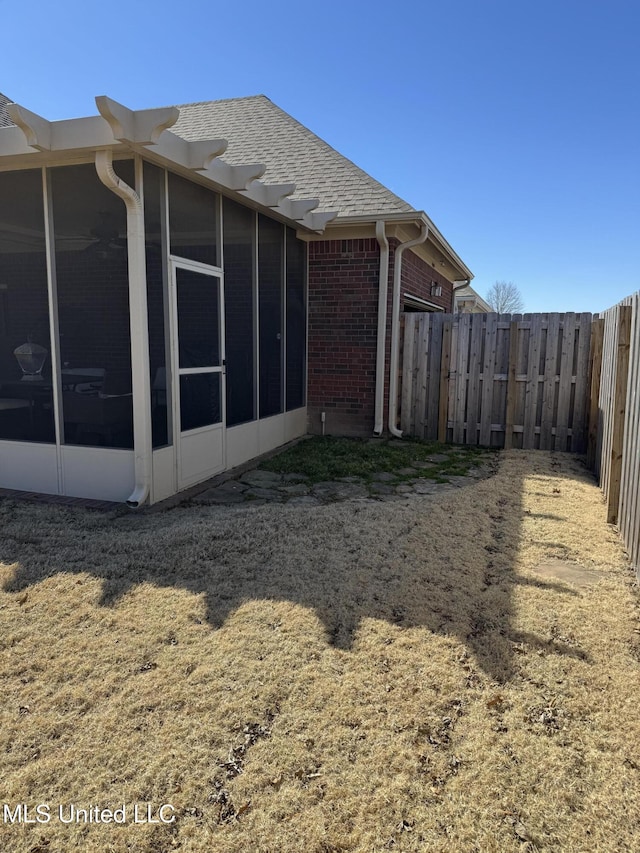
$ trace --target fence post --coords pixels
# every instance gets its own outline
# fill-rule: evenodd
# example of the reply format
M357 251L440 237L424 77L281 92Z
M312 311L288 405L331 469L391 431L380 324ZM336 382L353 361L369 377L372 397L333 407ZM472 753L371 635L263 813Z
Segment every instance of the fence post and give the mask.
M451 352L452 326L451 320L445 320L443 329L442 350L441 366L439 382L438 430L437 436L439 442L446 443L447 437L448 409L448 389Z
M513 431L515 418L516 396L516 373L518 346L518 322L513 320L510 324L509 357L506 402L505 432L504 449L510 449L513 444Z
M599 401L603 353L604 319L595 319L592 325L589 362L590 366L590 391L588 409L588 438L586 464L589 470L594 470L595 466L599 417Z
M607 513L607 522L612 523L617 523L619 505L625 417L629 364L630 337L632 313L632 306L620 306L620 320L616 361L611 458L610 484L608 496Z

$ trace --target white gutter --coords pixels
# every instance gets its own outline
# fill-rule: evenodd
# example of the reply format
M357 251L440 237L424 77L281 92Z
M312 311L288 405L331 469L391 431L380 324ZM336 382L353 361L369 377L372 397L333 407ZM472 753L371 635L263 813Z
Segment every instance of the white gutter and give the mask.
M127 214L127 233L132 383L135 489L125 503L132 508L140 507L148 498L151 486L152 450L148 330L144 216L142 202L137 193L113 172L112 151L104 149L96 151L95 160L96 170L101 182L125 202Z
M374 435L381 435L384 427L384 383L386 335L388 285L389 253L389 243L385 233L385 222L380 220L376 222L376 236L380 250L378 316L377 339L376 374Z
M413 225L417 222L425 222L429 229L429 236L432 242L450 262L452 266L466 278L473 279L474 275L465 264L424 211L411 211L402 213L384 213L384 219L387 226L396 225ZM361 214L359 215L339 215L328 225L329 231L334 227L350 225L360 225L373 224L372 215ZM332 239L328 235L325 239Z
M402 431L398 430L396 424L396 417L398 386L399 338L399 329L402 259L405 250L425 242L429 234L429 227L426 221L421 221L421 232L418 237L400 244L395 250L394 262L393 302L392 311L389 392L388 429L391 434L398 438L402 436Z

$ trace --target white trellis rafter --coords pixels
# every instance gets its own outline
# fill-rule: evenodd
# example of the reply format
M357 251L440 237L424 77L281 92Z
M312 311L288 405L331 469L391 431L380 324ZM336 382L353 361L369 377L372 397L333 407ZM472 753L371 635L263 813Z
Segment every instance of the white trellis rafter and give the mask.
M296 188L295 183L271 184L259 180L267 170L264 164L231 164L222 159L228 144L226 139L188 141L169 130L178 121L179 109L174 107L135 111L106 96L97 96L96 100L99 116L51 122L17 104L7 105L7 112L16 126L0 128L0 158L48 155L53 158L56 153L81 153L108 147L115 153L121 146L143 154L146 150L151 151L155 162L191 171L209 180L215 189L225 190L248 200L258 207L277 214L297 227L320 233L338 213L332 211L316 212L320 200L291 198Z

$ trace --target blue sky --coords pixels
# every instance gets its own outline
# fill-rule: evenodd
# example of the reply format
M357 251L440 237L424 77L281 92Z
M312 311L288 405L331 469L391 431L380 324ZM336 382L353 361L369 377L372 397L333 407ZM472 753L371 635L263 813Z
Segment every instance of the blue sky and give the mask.
M50 120L96 113L93 96L104 93L134 108L264 93L333 146L430 217L475 274L474 286L483 295L496 279L516 282L530 311L599 311L640 287L640 57L640 4L635 0L445 0L386 4L349 0L320 2L218 3L186 0L180 3L67 0L23 3L0 0L3 28L0 91Z

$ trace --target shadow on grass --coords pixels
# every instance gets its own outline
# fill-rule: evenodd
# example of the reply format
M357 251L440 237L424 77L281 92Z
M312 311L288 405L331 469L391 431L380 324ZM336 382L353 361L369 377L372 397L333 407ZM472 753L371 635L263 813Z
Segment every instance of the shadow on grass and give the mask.
M520 541L522 517L522 482L499 473L494 480L483 481L437 498L415 498L406 503L359 503L354 501L314 508L276 505L254 508L179 507L169 512L145 515L101 514L7 502L0 504L0 521L3 527L0 561L18 564L4 591L14 593L57 573L88 573L102 580L101 606L113 606L133 586L145 582L161 587L180 588L205 597L208 620L213 629L222 626L230 613L249 600L289 601L313 609L324 625L329 643L341 649L351 649L362 621L373 618L404 628L423 627L434 633L458 638L471 649L480 667L492 679L504 683L515 673L515 659L524 645L549 653L585 658L581 651L554 640L514 630L514 588L521 582L561 595L576 595L572 589L554 581L532 580L515 575L513 568ZM567 461L549 476L575 475L571 463Z

